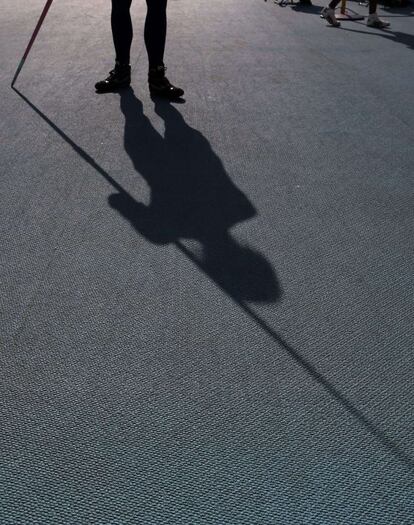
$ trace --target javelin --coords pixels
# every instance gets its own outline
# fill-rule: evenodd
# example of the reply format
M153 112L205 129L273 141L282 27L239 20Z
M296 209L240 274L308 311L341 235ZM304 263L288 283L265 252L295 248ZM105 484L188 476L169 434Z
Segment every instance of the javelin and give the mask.
M47 0L38 22L31 38L24 54L19 64L11 84L11 87L13 87L22 68L28 55L35 40L43 22L51 5L54 0Z

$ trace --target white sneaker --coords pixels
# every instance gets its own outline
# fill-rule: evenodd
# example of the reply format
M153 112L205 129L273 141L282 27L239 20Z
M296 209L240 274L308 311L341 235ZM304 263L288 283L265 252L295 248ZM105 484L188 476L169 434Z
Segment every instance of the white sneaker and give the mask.
M370 14L367 19L367 26L376 28L381 29L385 28L390 26L390 23L380 19L376 13L372 14Z
M320 14L321 18L324 18L331 26L336 27L340 27L340 23L336 18L335 14L335 10L327 6L322 9L322 10Z

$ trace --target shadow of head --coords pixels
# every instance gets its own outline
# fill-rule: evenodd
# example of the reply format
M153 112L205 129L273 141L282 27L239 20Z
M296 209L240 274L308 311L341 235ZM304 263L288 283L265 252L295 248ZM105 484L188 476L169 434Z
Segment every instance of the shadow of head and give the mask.
M249 247L240 244L228 233L226 236L220 239L215 238L213 243L204 242L202 256L200 264L206 274L212 277L217 284L231 296L240 302L248 301L269 303L277 301L282 295L280 287L273 268L263 255Z
M281 297L282 293L274 271L269 262L259 253L249 247L240 245L227 230L204 230L202 234L185 236L198 242L202 250L196 254L189 250L182 241L173 224L169 222L169 218L159 210L138 202L125 192L109 195L108 202L111 208L115 210L130 223L132 227L151 243L161 245L173 243L188 257L225 292L234 299L239 302L251 301L256 302L275 302Z

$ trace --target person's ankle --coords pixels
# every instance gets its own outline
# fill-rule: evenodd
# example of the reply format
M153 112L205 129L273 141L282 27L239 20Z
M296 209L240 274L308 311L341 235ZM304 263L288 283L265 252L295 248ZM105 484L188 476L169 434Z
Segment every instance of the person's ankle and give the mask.
M148 71L148 76L151 77L161 77L165 76L165 74L166 68L164 64L161 64L157 65L150 65Z
M129 62L121 62L117 60L115 62L115 67L117 70L121 70L126 71L131 69Z

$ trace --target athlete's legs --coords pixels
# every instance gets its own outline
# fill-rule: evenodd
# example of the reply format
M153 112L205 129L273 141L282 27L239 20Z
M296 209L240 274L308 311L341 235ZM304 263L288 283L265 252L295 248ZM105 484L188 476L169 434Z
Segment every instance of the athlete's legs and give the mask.
M130 8L132 0L112 0L111 23L114 46L115 47L116 61L115 68L110 72L108 77L103 80L96 82L95 87L96 91L101 93L113 91L129 86L131 81L130 52L133 34L132 23L130 13Z
M144 34L144 38L148 56L149 64L149 68L152 68L164 65L163 61L165 48L167 25L167 16L166 12L167 4L167 0L146 0L147 6L147 14L145 22Z
M151 95L163 97L172 100L182 97L184 91L171 84L165 75L165 69L163 60L166 40L167 22L167 0L146 0L147 10L144 32L144 38L148 56L149 65L148 82ZM112 0L111 24L116 56L115 68L111 71L106 79L95 84L96 92L108 92L129 86L131 81L130 51L133 35L132 23L130 13L131 0Z
M132 0L112 0L111 24L113 39L116 55L116 61L120 64L125 65L129 64L130 58L130 51L133 35L133 31L130 13L130 8Z

